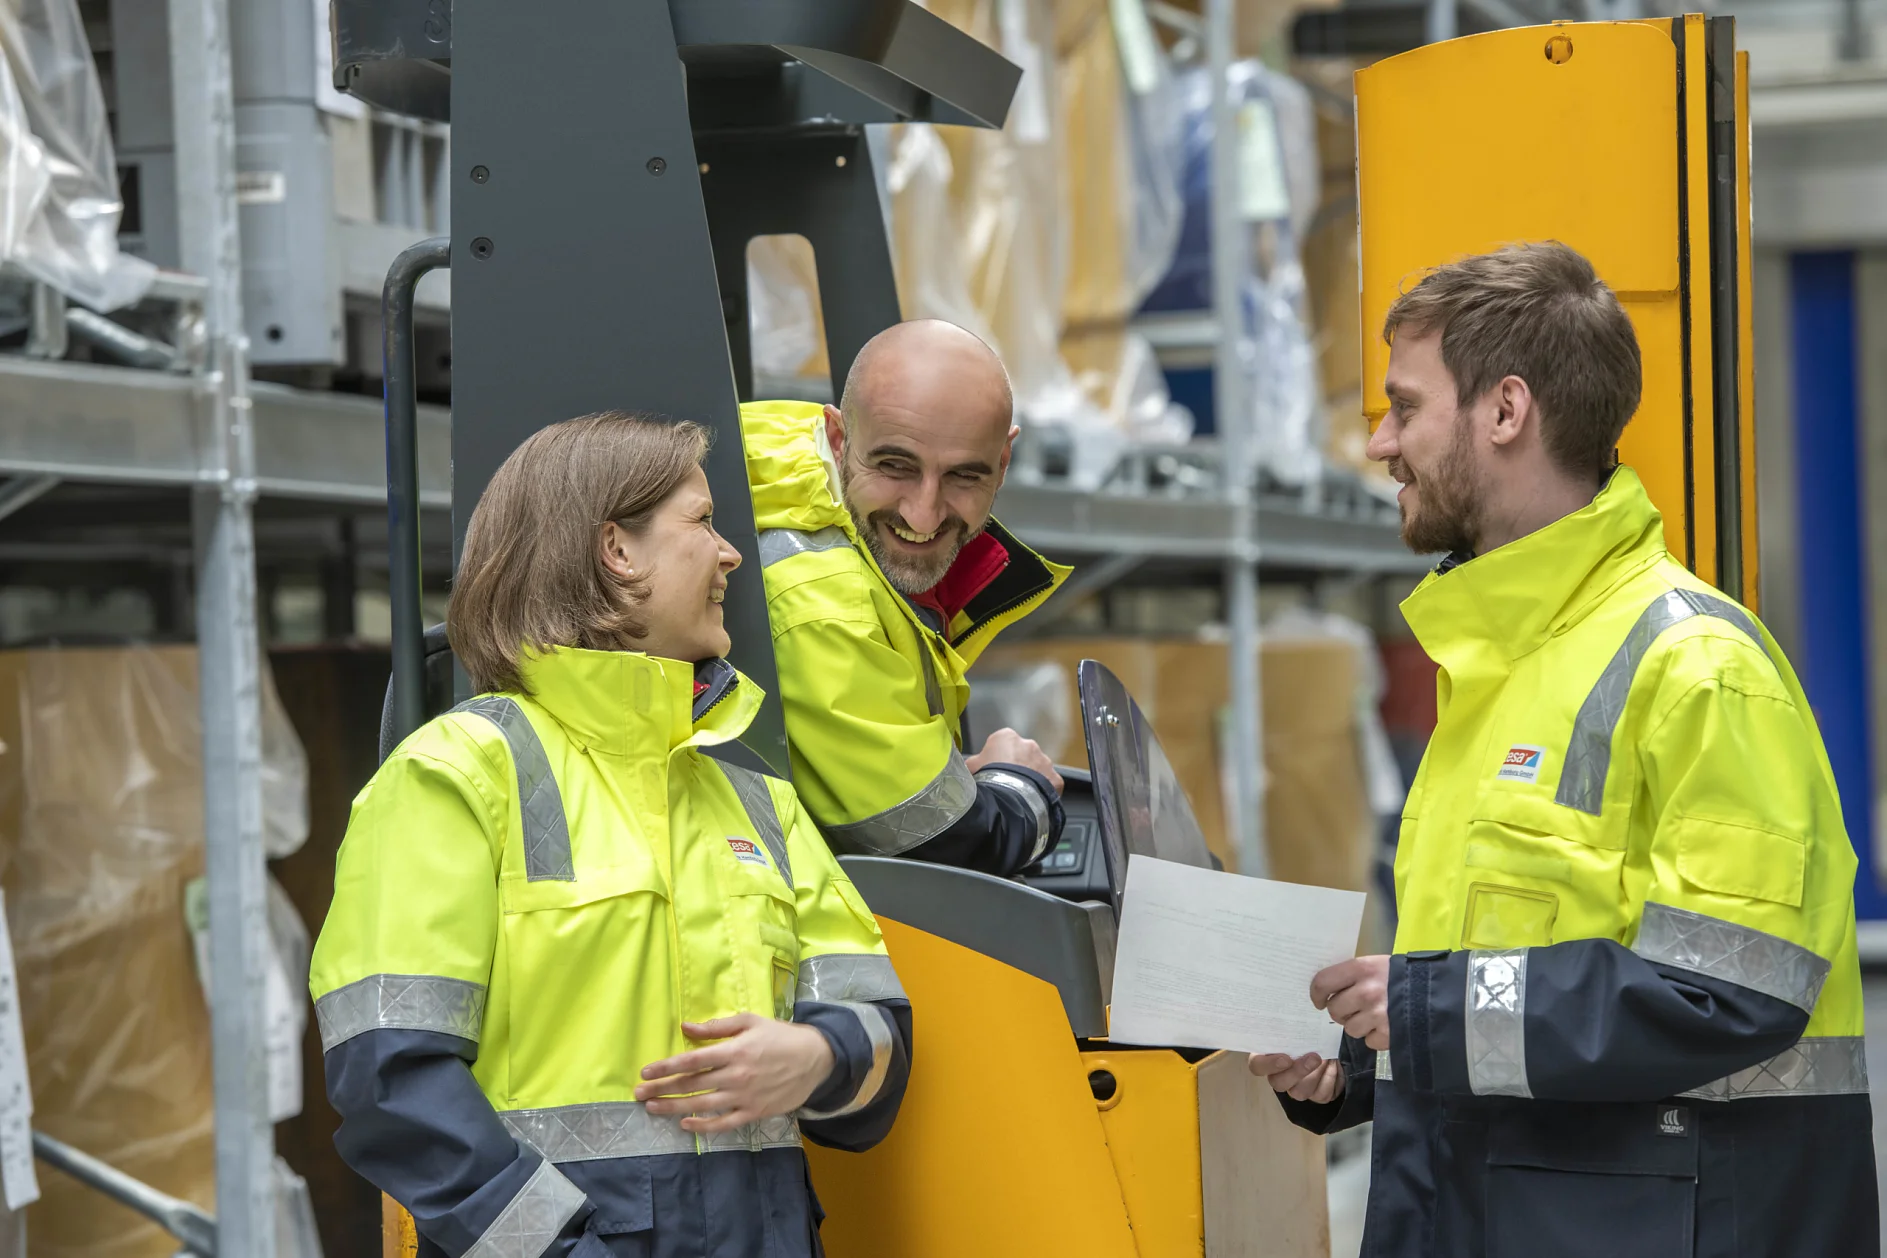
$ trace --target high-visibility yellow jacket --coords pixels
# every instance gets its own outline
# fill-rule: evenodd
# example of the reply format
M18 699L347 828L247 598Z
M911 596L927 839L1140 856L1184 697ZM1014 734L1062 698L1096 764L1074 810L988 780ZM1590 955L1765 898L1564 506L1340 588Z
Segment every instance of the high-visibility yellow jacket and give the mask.
M1661 520L1634 473L1621 467L1590 506L1511 544L1438 570L1402 606L1409 624L1438 666L1438 723L1406 806L1396 860L1398 931L1390 974L1390 1050L1368 1055L1349 1042L1349 1095L1333 1110L1287 1105L1302 1122L1325 1129L1374 1116L1378 1154L1367 1254L1562 1253L1561 1237L1590 1254L1830 1254L1875 1251L1875 1190L1852 889L1856 869L1831 770L1806 699L1780 647L1752 615L1684 569L1665 552Z
M796 790L829 839L841 850L877 855L917 854L1007 874L1029 864L1053 840L1059 808L1045 781L1014 766L992 767L974 779L963 761L962 722L969 695L968 670L999 631L1038 608L1070 570L1047 562L991 519L986 530L1007 551L1008 563L947 625L934 625L886 580L844 506L818 404L761 401L742 406L743 433Z
M714 1205L723 1236L670 1235L688 1251L719 1255L814 1252L799 1128L852 1148L881 1138L896 1110L908 1064L909 1012L873 917L784 782L710 760L702 750L738 737L758 705L759 691L720 660L701 669L640 654L559 649L529 656L521 673L530 693L483 695L424 726L397 749L358 797L338 859L334 901L314 952L311 977L332 1096L345 1121L337 1140L349 1163L412 1210L422 1236L445 1253L564 1253L596 1253L594 1236L654 1228L651 1202L684 1182ZM812 1023L833 1043L836 1069L804 1113L700 1138L645 1112L632 1096L644 1066L692 1047L680 1026L744 1012ZM798 1237L775 1237L782 1218L805 1223Z

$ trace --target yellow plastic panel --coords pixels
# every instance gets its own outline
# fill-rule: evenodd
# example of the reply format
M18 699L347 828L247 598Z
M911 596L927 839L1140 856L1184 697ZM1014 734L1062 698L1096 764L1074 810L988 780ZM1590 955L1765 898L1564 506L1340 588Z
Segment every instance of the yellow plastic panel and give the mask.
M1681 561L1688 562L1685 532L1687 491L1683 429L1684 360L1683 355L1683 314L1679 298L1674 294L1661 299L1625 300L1623 304L1634 325L1640 344L1643 367L1643 386L1639 410L1624 431L1619 444L1620 460L1637 471L1651 500L1663 514L1667 547Z
M1200 1171L1199 1106L1195 1067L1171 1049L1095 1051L1083 1054L1085 1071L1109 1070L1117 1081L1117 1094L1101 1108L1100 1116L1119 1186L1142 1258L1182 1258L1204 1254L1204 1227Z
M1624 301L1639 335L1646 366L1644 400L1620 447L1665 515L1667 542L1684 556L1685 457L1682 408L1684 347L1678 246L1680 226L1677 59L1668 23L1569 23L1512 29L1434 44L1377 63L1356 74L1362 272L1362 336L1365 412L1376 421L1388 408L1381 386L1389 353L1379 334L1390 303L1428 268L1519 240L1557 239L1585 253ZM1571 40L1572 56L1556 64L1545 53L1555 35Z
M1714 584L1717 580L1716 459L1710 258L1708 78L1705 16L1699 13L1685 16L1683 125L1687 143L1684 165L1687 175L1684 221L1690 260L1686 298L1690 315L1690 375L1692 383L1692 501L1697 505L1690 518L1696 533L1688 553L1677 551L1699 577ZM1659 502L1668 517L1672 509Z
M1737 223L1739 350L1739 410L1743 589L1738 596L1747 607L1760 613L1759 554L1757 499L1757 455L1755 429L1755 395L1753 328L1753 258L1750 180L1749 62L1747 51L1735 53L1735 80L1737 131L1736 150L1738 200Z
M1137 1258L1133 1236L1084 1067L1055 987L991 958L903 924L880 918L888 948L913 1005L916 1040L912 1078L893 1132L881 1145L862 1155L808 1147L814 1183L827 1212L822 1239L831 1258L1029 1258L1065 1254L1091 1258ZM1138 1258L1166 1258L1143 1249Z

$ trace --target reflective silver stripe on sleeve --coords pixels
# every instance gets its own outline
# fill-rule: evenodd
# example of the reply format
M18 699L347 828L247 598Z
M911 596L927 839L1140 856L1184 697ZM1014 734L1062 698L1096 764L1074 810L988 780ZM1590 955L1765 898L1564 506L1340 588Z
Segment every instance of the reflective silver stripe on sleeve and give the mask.
M1465 1035L1468 1081L1473 1094L1530 1097L1525 1058L1524 1027L1527 949L1471 951L1468 970Z
M829 526L812 532L781 528L763 530L758 533L758 548L763 570L783 560L798 554L824 551L849 547L852 543L840 527Z
M522 832L527 881L553 880L574 881L570 838L564 808L543 745L518 703L501 695L481 695L455 707L452 711L476 714L495 724L503 734L515 763Z
M872 1054L871 1064L864 1079L851 1100L837 1109L826 1111L800 1110L800 1119L814 1121L842 1117L855 1113L871 1104L882 1092L887 1082L894 1044L894 1035L890 1012L875 1004L848 1002L834 1002L837 1007L843 1008L857 1019L869 1040Z
M834 845L845 851L874 856L897 856L923 843L950 827L974 805L977 785L960 752L953 748L941 773L910 798L862 821L821 827Z
M802 958L799 965L796 1001L851 1002L907 998L889 957L875 954L824 954Z
M1657 597L1640 616L1576 713L1555 802L1595 816L1601 814L1612 749L1612 741L1640 664L1657 638L1675 625L1696 616L1710 616L1729 622L1766 651L1760 631L1747 614L1728 601L1697 591L1676 588Z
M584 1193L549 1162L544 1160L487 1229L465 1253L463 1258L539 1258L550 1249L563 1229L587 1201Z
M1699 1099L1727 1101L1753 1097L1867 1094L1869 1089L1863 1036L1805 1038L1772 1059L1680 1095Z
M1806 948L1760 930L1659 903L1646 902L1633 951L1646 960L1683 969L1739 985L1785 1001L1805 1011L1812 1012L1832 963Z
M324 1053L360 1034L377 1029L404 1029L436 1032L478 1042L488 990L483 985L456 979L424 975L376 974L331 991L314 1002Z
M561 1163L732 1150L754 1151L765 1148L798 1146L801 1142L796 1121L789 1116L762 1120L730 1131L697 1136L682 1129L679 1118L652 1116L637 1102L600 1102L549 1108L499 1111L499 1117L513 1137L551 1162Z
M1377 1050L1374 1079L1378 1082L1393 1081L1392 1056L1389 1050Z
M1048 845L1050 834L1050 812L1041 792L1033 782L1018 774L999 768L992 767L977 771L974 776L977 782L998 788L1018 798L1025 806L1035 824L1035 837L1030 856L1024 864L1032 864L1041 857Z
M794 885L785 833L774 801L763 776L751 770L735 765L720 763L721 768L737 794L758 836L767 849L788 888L792 889Z

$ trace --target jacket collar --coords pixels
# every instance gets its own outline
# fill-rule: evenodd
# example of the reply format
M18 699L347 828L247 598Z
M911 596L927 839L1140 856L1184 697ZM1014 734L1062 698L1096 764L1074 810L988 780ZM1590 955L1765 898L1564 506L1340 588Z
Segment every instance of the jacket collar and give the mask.
M527 651L519 669L533 701L555 719L573 741L589 750L620 757L658 747L668 751L735 740L747 728L759 706L761 691L723 659L695 665L633 652L555 648L545 652Z
M1662 519L1634 472L1619 466L1592 503L1535 532L1485 554L1441 565L1402 604L1403 614L1426 652L1445 668L1453 668L1487 647L1509 662L1522 657L1583 617L1608 590L1665 556Z

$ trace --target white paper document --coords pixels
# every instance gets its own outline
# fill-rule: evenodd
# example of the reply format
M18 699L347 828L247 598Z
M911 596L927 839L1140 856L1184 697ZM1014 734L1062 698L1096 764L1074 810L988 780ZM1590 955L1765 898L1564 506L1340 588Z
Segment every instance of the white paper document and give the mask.
M1109 1040L1125 1043L1335 1057L1341 1041L1341 1028L1310 1003L1310 982L1321 969L1354 956L1366 897L1361 893L1250 878L1136 855L1130 861L1119 933L1110 1016Z

